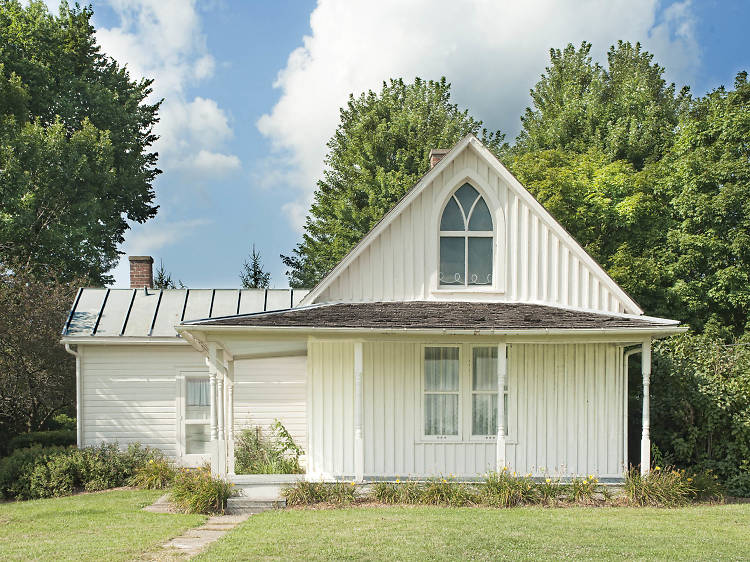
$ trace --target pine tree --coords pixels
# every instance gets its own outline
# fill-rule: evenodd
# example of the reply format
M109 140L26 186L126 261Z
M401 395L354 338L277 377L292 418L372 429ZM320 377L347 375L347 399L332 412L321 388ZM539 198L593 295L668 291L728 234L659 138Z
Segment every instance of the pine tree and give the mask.
M270 273L264 271L260 253L253 244L248 260L244 261L240 275L241 284L243 288L268 288L270 283Z

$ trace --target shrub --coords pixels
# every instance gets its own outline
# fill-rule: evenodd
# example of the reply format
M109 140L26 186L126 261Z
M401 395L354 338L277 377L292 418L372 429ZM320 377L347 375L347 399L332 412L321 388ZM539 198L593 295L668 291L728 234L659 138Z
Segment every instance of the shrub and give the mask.
M59 447L43 448L37 445L29 448L17 449L7 457L0 459L0 496L7 499L11 498L26 499L31 499L30 482L31 474L36 463L53 456L65 453L66 449Z
M71 446L76 444L76 430L65 429L44 431L26 433L17 435L10 440L8 444L8 452L11 453L15 450L19 449L28 448L37 445L43 447L64 446L62 447Z
M536 485L538 496L541 502L547 505L554 505L560 498L564 494L568 491L568 486L561 484L558 478L545 477L544 481L540 482Z
M227 501L233 491L232 484L223 479L212 476L209 466L205 466L197 469L182 468L176 471L170 496L171 501L185 513L200 513L204 514L223 513L226 507Z
M382 503L391 504L416 504L420 503L422 496L422 486L417 482L409 480L403 483L398 480L394 482L378 482L372 485L370 494L374 500Z
M646 475L641 475L639 467L631 467L626 476L624 490L626 497L631 504L642 506L669 507L680 506L686 504L695 492L684 473L668 468L663 469L657 466Z
M174 482L176 471L172 464L167 459L161 459L151 459L141 466L136 468L134 476L130 479L130 484L142 489L163 489L168 487Z
M681 471L692 489L691 496L695 501L722 501L724 497L724 490L716 475L711 470L693 471Z
M726 490L729 495L740 497L750 497L750 471L744 471L736 474L728 479L726 483Z
M331 503L340 505L353 503L356 499L356 486L354 482L345 482L341 481L332 483L318 482L312 482L301 480L294 484L283 489L282 494L289 506L307 505L311 505L319 503Z
M264 435L260 427L242 430L235 442L235 471L239 474L295 474L303 472L299 463L299 459L303 452L301 448L296 445L292 437L281 422L277 420L270 428L270 435Z
M539 494L535 482L529 478L516 477L515 473L511 474L506 470L499 472L491 472L486 475L484 484L480 489L480 494L482 502L493 507L512 507L520 505L537 503L539 500Z

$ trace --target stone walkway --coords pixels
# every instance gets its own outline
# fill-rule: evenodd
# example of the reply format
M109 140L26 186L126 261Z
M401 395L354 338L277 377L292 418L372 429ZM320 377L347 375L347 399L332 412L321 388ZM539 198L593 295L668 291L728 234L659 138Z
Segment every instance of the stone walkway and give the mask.
M250 512L237 514L212 516L200 527L187 530L184 534L165 543L160 550L154 551L148 554L145 559L162 561L169 560L183 560L188 559L200 553L209 545L250 517ZM171 512L167 496L162 496L153 504L143 509L158 513L167 513Z

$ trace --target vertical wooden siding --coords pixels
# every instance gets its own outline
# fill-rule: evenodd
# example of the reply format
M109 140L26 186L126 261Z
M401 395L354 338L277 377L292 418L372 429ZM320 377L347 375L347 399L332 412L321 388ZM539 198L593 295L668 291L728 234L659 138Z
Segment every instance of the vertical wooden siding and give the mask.
M500 262L499 274L503 285L503 294L484 295L491 300L504 300L516 302L539 302L611 312L630 312L622 301L608 290L603 272L591 268L583 261L583 251L558 237L549 218L537 214L471 147L467 147L391 224L379 237L375 238L353 263L340 274L317 300L318 302L341 301L417 300L434 298L430 281L436 276L438 234L435 227L435 218L444 203L443 190L452 179L468 170L482 178L501 207L505 222L505 231L496 236L496 241L505 244L496 244L495 260Z
M623 384L620 349L609 344L553 345L512 344L509 348L509 427L507 459L511 469L523 474L596 474L602 477L620 477L623 469ZM365 342L363 372L364 472L366 476L427 476L441 474L473 476L494 468L496 449L495 440L482 442L428 442L421 439L421 404L422 346L420 342ZM318 342L310 344L308 385L311 463L310 473L326 477L350 477L353 473L353 342Z

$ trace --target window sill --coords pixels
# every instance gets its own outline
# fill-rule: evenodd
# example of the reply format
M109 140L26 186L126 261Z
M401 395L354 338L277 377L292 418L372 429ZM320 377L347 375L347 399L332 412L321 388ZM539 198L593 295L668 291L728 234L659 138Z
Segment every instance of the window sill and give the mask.
M488 439L467 439L469 440L461 439L426 439L422 438L415 441L415 444L419 445L432 444L445 444L458 445L475 444L473 445L490 443L495 444L497 440L496 438ZM506 439L506 445L516 445L519 443L514 440L510 440Z
M430 292L434 295L443 295L447 296L451 295L470 294L474 293L496 295L505 295L504 291L493 287L477 286L467 286L462 288L455 288L441 287L437 289L434 289Z

